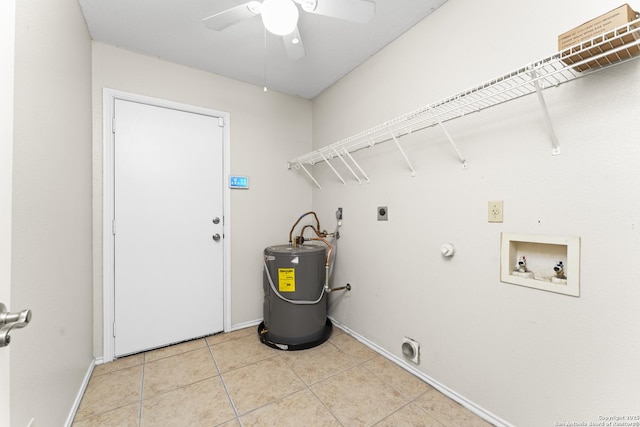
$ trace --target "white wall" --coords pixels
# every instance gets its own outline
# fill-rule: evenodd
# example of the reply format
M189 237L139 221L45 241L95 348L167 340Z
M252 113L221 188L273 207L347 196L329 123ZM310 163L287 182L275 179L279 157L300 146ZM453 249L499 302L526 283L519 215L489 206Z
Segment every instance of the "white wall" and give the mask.
M521 426L548 426L560 421L595 422L601 416L637 414L640 400L638 354L640 350L640 268L640 191L638 187L640 88L640 60L544 92L562 148L561 156L551 156L551 145L535 95L450 122L446 127L469 162L465 171L443 133L435 127L400 139L418 174L414 179L392 142L353 155L371 178L371 184L341 184L325 164L316 165L313 170L324 189L313 189L313 206L322 218L330 217L339 205L345 210L334 283L352 283L353 292L332 301L331 314L340 322L400 358L402 336L410 336L422 344L421 372L505 423ZM528 7L506 0L452 0L313 101L313 146L322 147L555 53L558 34L620 5L616 1L542 1ZM581 296L577 298L502 283L499 279L500 232L581 236ZM504 200L504 224L487 223L487 201ZM439 256L440 244L452 242L458 251L451 260ZM376 222L376 206L389 206L389 222Z
M93 42L93 112L94 134L93 141L94 275L94 351L96 356L101 356L103 347L102 292L102 91L105 87L217 110L231 113L231 174L249 175L251 187L248 191L235 189L231 194L231 323L235 326L262 319L262 282L261 253L266 246L286 242L291 224L311 207L311 193L303 178L294 176L286 169L286 159L311 150L311 101L270 91L264 93L262 88L106 45Z
M27 328L13 332L11 347L11 425L26 426L33 417L38 426L59 426L64 424L92 360L91 257L91 41L76 1L29 0L16 2L15 64L12 226L12 278L11 309L15 311L27 308L33 309L33 320Z

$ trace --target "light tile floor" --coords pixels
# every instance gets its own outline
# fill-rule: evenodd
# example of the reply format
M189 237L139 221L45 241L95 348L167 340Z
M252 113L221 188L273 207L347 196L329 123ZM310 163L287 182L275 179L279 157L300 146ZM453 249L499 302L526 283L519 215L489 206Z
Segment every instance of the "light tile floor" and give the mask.
M256 328L249 328L226 334L221 334L119 359L113 362L96 366L73 423L73 427L96 426L226 426L296 426L491 426L486 422L419 379L373 351L334 326L330 340L313 349L291 352L275 350L260 343Z

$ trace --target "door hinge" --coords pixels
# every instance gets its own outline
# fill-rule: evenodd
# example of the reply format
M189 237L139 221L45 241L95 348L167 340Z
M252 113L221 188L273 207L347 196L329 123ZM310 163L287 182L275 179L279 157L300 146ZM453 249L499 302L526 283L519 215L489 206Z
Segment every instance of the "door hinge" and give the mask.
M116 323L114 320L113 325L113 336L115 339L116 335Z
M115 237L116 233L116 222L115 218L112 222L112 233Z
M224 119L223 117L219 117L218 119L219 123L219 127L224 127L225 123L224 124Z
M116 131L116 119L114 118L112 118L112 133L115 133Z

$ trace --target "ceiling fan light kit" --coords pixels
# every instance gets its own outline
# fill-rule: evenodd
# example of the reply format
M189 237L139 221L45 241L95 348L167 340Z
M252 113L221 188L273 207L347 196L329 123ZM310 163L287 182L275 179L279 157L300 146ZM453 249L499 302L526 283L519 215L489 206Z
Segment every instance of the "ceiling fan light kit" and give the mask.
M240 22L260 14L264 27L272 34L282 36L288 58L292 60L299 60L305 56L304 44L298 28L299 8L306 13L320 15L358 23L368 23L375 15L376 9L375 2L371 0L265 0L261 2L253 0L225 10L221 11L202 20L206 27L216 31L221 31Z
M296 28L299 16L298 9L292 0L264 0L261 9L261 15L263 23L266 29L273 34L283 36L292 33Z

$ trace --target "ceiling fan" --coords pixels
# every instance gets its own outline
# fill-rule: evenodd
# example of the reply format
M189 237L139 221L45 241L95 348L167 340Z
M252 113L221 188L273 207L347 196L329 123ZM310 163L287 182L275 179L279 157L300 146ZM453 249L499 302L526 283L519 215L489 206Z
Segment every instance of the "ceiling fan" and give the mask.
M221 31L244 20L260 15L266 29L273 34L282 36L284 41L286 51L289 58L295 60L305 56L305 51L297 24L299 15L297 4L304 12L326 16L359 23L367 23L375 14L375 2L370 0L263 0L262 2L256 1L250 1L220 12L203 19L204 25L212 30Z

